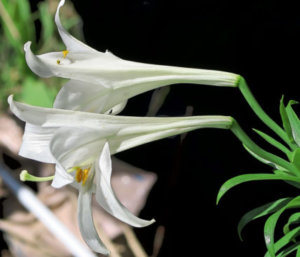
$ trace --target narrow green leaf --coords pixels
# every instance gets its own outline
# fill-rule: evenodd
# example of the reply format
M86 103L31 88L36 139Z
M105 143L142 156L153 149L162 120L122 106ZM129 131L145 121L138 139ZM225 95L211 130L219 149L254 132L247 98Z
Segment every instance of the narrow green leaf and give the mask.
M292 107L292 105L297 103L296 101L290 100L286 108L286 111L289 121L292 131L292 135L294 140L299 147L300 145L300 122L298 117L294 111Z
M256 129L252 129L265 140L272 145L283 152L287 155L290 160L291 157L291 153L289 149L279 142L270 136L263 132Z
M280 101L280 113L282 121L283 126L286 133L290 141L290 142L294 142L293 136L292 133L292 129L289 120L286 110L285 106L284 105L284 97L283 95Z
M242 231L245 226L252 221L257 219L258 218L271 214L275 212L285 206L291 199L292 198L283 198L266 204L256 208L250 211L243 215L238 224L238 234L241 241L243 241L241 234Z
M17 14L15 18L16 19L18 20L18 27L20 32L22 36L22 44L29 40L35 42L35 27L34 22L32 18L33 14L32 16L29 0L17 0Z
M298 242L294 244L284 250L277 255L277 257L282 257L291 256L290 254L297 250L299 251L299 248L300 242ZM298 255L296 256L298 257Z
M270 128L279 136L289 145L290 145L289 139L288 138L285 132L277 123L272 120L270 116L265 113L265 112L256 100L252 93L243 77L240 77L239 83L238 86L245 99L249 105L258 117Z
M299 246L300 242L298 242L297 253L296 252L296 257L300 257L300 247Z
M218 193L217 198L217 204L218 204L220 200L227 191L232 188L242 183L253 181L268 180L282 180L287 181L300 182L300 178L287 175L269 174L257 173L259 174L245 174L237 176L226 181L221 187Z
M293 152L292 158L292 162L300 171L300 148L298 148Z
M3 29L6 39L7 40L8 40L11 45L13 45L16 50L20 52L23 50L22 42L20 42L21 37L20 36L20 31L19 31L17 26L17 22L14 18L14 15L13 15L16 3L15 3L11 1L1 1L0 4L1 13L0 18L1 26Z
M231 130L234 134L243 144L247 146L247 148L251 150L251 152L255 153L255 154L263 159L267 160L272 163L278 165L278 168L281 167L294 173L295 174L299 175L299 171L294 165L282 158L266 151L253 142L253 141L243 130L236 121L236 120L232 119L232 124L230 128Z
M297 197L296 197L289 202L283 207L270 216L265 223L264 229L264 233L265 241L269 254L271 257L275 257L274 235L275 228L278 220L282 213L286 210L290 208L300 207L300 196L299 196Z
M31 12L30 5L28 0L17 0L17 4L19 12L19 14L18 12L20 18L22 22L28 22L31 18ZM27 24L30 25L32 24Z
M278 257L283 257L290 256L290 254L297 250L298 250L297 253L298 255L300 242L298 242L285 249L275 256ZM269 253L266 253L264 257L270 257ZM300 257L300 256L297 255L296 257Z
M296 212L298 213L295 213L290 216L288 221L284 226L283 230L284 234L286 234L290 231L289 227L291 226L289 225L300 223L300 212Z
M280 175L290 175L294 176L293 173L289 172L290 171L280 170L273 170L274 173ZM284 182L297 188L300 189L300 184L299 182L285 181Z
M295 239L300 233L300 227L297 227L282 237L274 244L274 248L276 253L284 247ZM270 257L270 253L269 255L268 251L265 255L265 257Z
M247 146L243 144L244 148L255 158L261 162L270 166L275 169L282 170L286 170L286 169L273 162L270 161L264 158L250 150Z
M42 24L42 36L43 42L47 42L53 35L55 30L55 27L53 21L53 17L49 12L48 8L48 4L45 2L40 2L38 6L39 10L39 14L40 20Z

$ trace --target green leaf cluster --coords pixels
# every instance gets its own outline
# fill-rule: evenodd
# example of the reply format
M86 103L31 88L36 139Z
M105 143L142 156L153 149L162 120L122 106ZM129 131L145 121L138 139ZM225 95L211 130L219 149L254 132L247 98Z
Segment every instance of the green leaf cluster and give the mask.
M247 88L244 80L241 80L242 86L242 92L251 107L261 120L275 132L284 142L280 142L264 132L257 130L253 130L268 143L282 152L285 156L285 159L265 151L253 143L253 142L241 129L238 125L234 124L231 129L234 134L241 140L245 149L254 157L263 163L272 167L272 173L243 174L230 179L222 185L217 196L217 204L227 191L238 185L246 182L272 180L281 180L297 188L300 188L300 121L292 107L296 102L291 100L285 106L283 96L280 102L280 114L282 122L282 127L278 125L268 116L264 112L255 100L251 92ZM265 257L282 257L294 253L300 257L300 242L298 237L300 234L300 214L299 210L291 215L283 228L283 235L277 240L275 240L275 229L278 220L286 210L300 208L300 195L293 198L282 198L254 209L245 214L241 219L238 225L238 235L242 241L241 233L244 227L250 222L264 216L268 216L265 223L264 230L264 237L267 249Z

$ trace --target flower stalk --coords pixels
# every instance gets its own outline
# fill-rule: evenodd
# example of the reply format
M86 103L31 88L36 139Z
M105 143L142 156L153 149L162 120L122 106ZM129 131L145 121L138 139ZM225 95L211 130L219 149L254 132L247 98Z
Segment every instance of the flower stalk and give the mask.
M287 135L283 129L264 111L253 95L247 84L245 80L241 75L238 83L238 87L247 102L252 109L259 118L271 129L289 146L292 150L296 150L295 145L291 144L290 140L289 140Z
M230 129L239 140L250 150L262 158L267 160L293 173L297 176L300 176L300 172L296 167L295 165L275 155L264 150L257 145L252 140L244 131L237 122L233 119L232 125Z

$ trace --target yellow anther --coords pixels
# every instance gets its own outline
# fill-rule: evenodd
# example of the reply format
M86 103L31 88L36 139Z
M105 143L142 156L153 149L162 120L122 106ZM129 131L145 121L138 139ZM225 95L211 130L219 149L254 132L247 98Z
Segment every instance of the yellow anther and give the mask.
M77 182L80 183L82 181L83 177L83 170L81 168L77 168L76 170L76 174L75 177Z
M60 64L61 62L58 58L57 60L57 64Z
M78 183L82 182L82 185L86 185L85 184L87 180L90 169L91 168L85 169L78 168L77 167L76 172L75 178Z
M63 58L65 58L69 52L68 50L64 50L63 52L62 50L63 56Z
M83 172L82 181L82 183L84 186L87 180L90 169L89 167L88 169L84 169Z

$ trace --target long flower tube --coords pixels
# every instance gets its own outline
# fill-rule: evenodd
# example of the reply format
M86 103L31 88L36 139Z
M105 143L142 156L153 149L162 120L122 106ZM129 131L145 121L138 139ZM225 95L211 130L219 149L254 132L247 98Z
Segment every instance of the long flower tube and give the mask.
M122 125L126 125L132 124L133 120L137 125L140 121L139 128L145 132L153 126L161 125L166 126L166 123L171 126L171 122L179 122L185 126L184 120L189 120L189 122L198 122L204 119L204 123L208 121L205 117L226 117L224 116L199 116L179 118L167 118L167 120L160 118L154 118L146 117L142 118L136 117L129 117L121 116L115 117L107 115L101 115L93 113L89 113L67 110L36 107L13 101L12 96L9 99L10 108L15 115L26 122L25 131L23 138L23 142L19 153L24 157L34 159L43 162L55 163L55 161L49 149L49 143L54 133L58 127L77 127L81 128L85 126L93 128L102 128L102 133L107 130L110 134L117 128L116 124ZM261 148L254 143L240 127L232 117L230 127L230 128L237 137L253 152L265 159L280 166L293 171L295 173L300 173L290 163L276 156L265 151L260 151ZM49 121L47 117L49 117L56 122L55 125L49 125ZM121 148L121 144L118 151L126 150ZM183 133L178 130L177 129L178 134ZM113 128L108 124L113 124ZM212 123L209 125L217 125Z
M238 87L246 100L258 117L288 144L293 151L296 147L290 143L284 130L266 114L254 97L242 76L233 73L218 71L167 66L147 64L129 61L124 60L115 56L108 51L104 53L96 50L81 42L68 33L61 24L59 13L61 8L64 4L66 0L61 0L56 11L55 20L59 33L66 46L67 51L49 53L37 56L32 53L30 47L30 42L27 42L24 47L26 55L26 61L32 71L42 77L48 77L55 76L67 78L71 80L64 85L58 94L54 103L54 108L68 109L91 112L115 114L119 113L125 106L128 99L141 93L163 86L176 83L192 83L219 86Z
M104 53L96 50L81 42L68 33L61 24L59 13L65 1L61 0L58 6L55 17L55 21L60 35L65 45L67 50L60 52L53 52L40 55L34 55L30 48L31 43L27 42L24 47L26 60L28 65L34 73L42 77L48 77L55 76L71 79L60 91L54 104L54 108L60 108L103 113L110 112L118 113L125 106L127 99L134 96L153 89L163 86L180 83L190 83L220 86L236 87L239 79L239 75L227 72L211 70L187 68L158 65L148 64L124 60L107 51Z
M93 250L104 254L108 253L104 245L99 238L93 223L91 208L91 197L94 192L97 202L109 213L120 220L135 227L142 227L151 224L155 220L143 220L130 213L117 199L110 184L111 172L111 155L152 141L202 128L218 128L229 129L232 123L232 118L225 116L197 116L173 118L126 117L82 112L51 108L42 108L16 102L10 96L9 101L11 110L17 117L26 122L26 132L20 153L22 156L41 161L56 163L55 175L47 179L53 179L52 186L58 188L70 184L79 189L78 210L78 217L80 229L84 239ZM29 175L22 173L23 180L31 180Z

